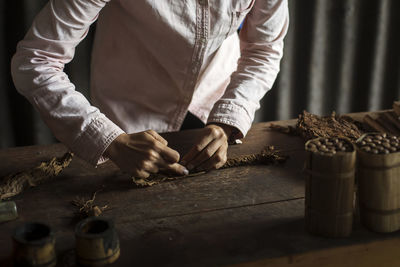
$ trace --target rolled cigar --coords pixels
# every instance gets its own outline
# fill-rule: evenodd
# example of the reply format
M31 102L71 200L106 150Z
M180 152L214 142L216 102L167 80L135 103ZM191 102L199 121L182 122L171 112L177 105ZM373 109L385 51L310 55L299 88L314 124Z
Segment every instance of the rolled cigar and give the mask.
M369 115L365 115L363 119L365 123L369 125L372 128L377 131L382 132L386 132L386 129L379 123L373 119Z
M396 101L393 103L393 107L394 111L397 115L398 116L400 116L400 101Z
M380 124L388 131L385 132L391 133L396 135L400 135L400 131L398 130L393 126L392 125L391 121L388 121L385 116L381 115L379 115L379 117L375 120Z

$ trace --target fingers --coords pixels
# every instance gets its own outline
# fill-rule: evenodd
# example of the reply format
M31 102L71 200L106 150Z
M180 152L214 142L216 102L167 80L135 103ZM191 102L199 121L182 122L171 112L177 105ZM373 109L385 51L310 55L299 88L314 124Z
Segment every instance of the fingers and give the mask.
M208 160L213 157L216 152L223 144L223 140L219 139L214 139L203 149L201 151L197 152L197 154L191 161L187 162L186 167L190 170L201 165L204 162Z
M201 152L208 146L210 142L211 142L215 139L221 139L226 138L225 134L221 128L217 126L212 126L214 127L208 127L204 128L205 134L189 152L182 158L181 162L183 165L187 165Z
M143 170L149 173L157 173L159 171L159 167L158 166L157 161L153 161L147 160L148 161L144 161L139 164L138 169Z
M212 127L211 125L204 128L205 134L200 140L182 159L181 164L185 165L189 170L196 169L206 161L213 160L207 164L213 167L207 169L215 168L219 166L221 161L222 161L226 158L227 142L227 138L222 128L218 126L213 125ZM218 166L215 164L219 164Z
M145 178L149 177L151 173L156 173L159 171L159 167L153 162L149 160L139 160L135 161L125 160L121 162L120 162L119 166L121 170L131 174L136 177L141 178Z
M170 164L179 162L180 156L180 154L176 151L170 148L171 147L164 146L158 151L161 157L168 163L170 163Z
M152 137L149 141L153 147L161 156L166 162L171 163L175 163L179 161L180 157L179 153L176 151L167 146L168 142L166 140L153 130L149 130L145 132L145 133Z
M141 150L142 154L147 154L150 159L150 154L154 155L156 154L155 158L157 159L159 158L158 154L168 163L174 163L178 162L180 158L180 154L175 150L167 146L168 142L154 131L153 130L149 130L144 132L143 131L144 135L140 143L136 142L128 145L131 149L136 150Z
M161 168L170 170L172 172L183 175L188 173L187 169L183 166L179 164L175 165L179 160L180 156L178 152L172 149L167 146L168 142L154 131L151 130L132 134L122 134L113 141L107 149L105 153L120 169L133 175L140 178L146 178L153 173L158 173Z
M151 135L154 139L155 139L160 142L164 145L167 146L168 144L167 140L166 140L156 132L153 130L149 130L144 133Z
M195 169L199 171L206 170L218 169L220 168L226 163L227 159L227 155L226 150L227 152L227 145L222 145L224 146L220 146L213 156L202 163Z
M161 170L165 172L168 172L179 175L185 175L189 174L189 172L186 168L186 167L181 165L177 163L171 164L166 163L162 158L157 159L159 160L153 161L143 161L136 165L133 169L128 172L132 173L135 177L142 178L146 178L150 176L150 174L154 174L159 172Z
M151 174L143 170L134 169L134 170L128 172L131 173L134 177L139 178L140 178L144 179L149 177L150 175Z
M175 164L169 164L165 166L163 166L165 167L159 170L162 170L164 172L172 173L180 175L188 175L189 173L189 172L186 167L178 163L173 163Z
M139 170L143 170L151 174L157 173L161 170L168 170L176 174L183 175L187 174L188 170L182 165L176 163L179 159L179 155L176 151L177 155L174 162L164 160L161 154L155 151L159 149L143 148L136 148L141 154L141 159L134 164L134 168ZM162 148L162 153L169 149L167 146L166 148ZM172 150L171 152L166 152L174 154L175 151ZM171 166L172 164L177 164L177 166Z
M156 173L160 171L167 172L180 175L187 175L189 172L186 167L178 163L172 163L172 164L167 162L162 158L161 157L156 161L154 162L156 169L150 170L151 173Z
M168 142L160 136L155 132L151 130L145 132L146 136L145 141L139 145L136 146L135 149L140 152L143 160L138 164L136 164L136 169L143 170L151 174L153 173L157 173L161 170L165 170L179 175L184 175L188 174L188 170L183 166L177 163L180 157L179 153L165 145ZM155 137L159 139L153 138Z

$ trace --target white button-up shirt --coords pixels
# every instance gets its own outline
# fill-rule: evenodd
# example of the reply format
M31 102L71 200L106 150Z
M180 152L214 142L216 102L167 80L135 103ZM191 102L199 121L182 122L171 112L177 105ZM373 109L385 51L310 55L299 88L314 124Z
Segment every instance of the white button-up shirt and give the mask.
M57 138L69 147L75 154L93 164L97 164L108 145L123 132L131 133L152 129L159 132L175 131L179 129L188 110L205 122L216 122L235 126L244 136L250 128L260 100L272 86L278 72L283 48L283 40L288 27L288 13L287 0L187 0L183 1L145 0L51 0L37 16L25 38L19 43L12 61L12 74L17 90L33 104ZM86 36L89 26L98 18L92 57L91 84L92 103L79 93L63 71L64 65L72 60L76 46ZM243 19L244 23L239 38L236 32Z

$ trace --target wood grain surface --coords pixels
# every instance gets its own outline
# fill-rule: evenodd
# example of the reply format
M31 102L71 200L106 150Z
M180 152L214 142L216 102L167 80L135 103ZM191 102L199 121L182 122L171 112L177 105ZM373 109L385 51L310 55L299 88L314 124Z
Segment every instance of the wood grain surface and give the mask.
M17 203L19 214L18 220L0 224L0 265L7 265L12 249L11 235L15 227L29 221L38 221L50 225L55 233L59 266L74 266L74 228L77 222L74 216L75 209L70 203L77 195L89 198L94 191L101 189L97 194L96 201L98 205L108 205L109 209L102 215L115 221L121 244L121 257L113 266L210 266L243 263L310 252L322 249L337 248L377 240L398 238L399 234L381 235L366 231L356 220L354 231L349 239L329 239L312 236L304 232L304 178L303 174L304 156L304 144L302 139L284 134L268 130L268 123L261 123L253 126L242 145L234 145L229 148L229 157L260 152L265 145L273 145L290 157L286 163L275 166L251 166L212 171L203 175L164 183L149 188L138 188L133 185L128 176L120 174L117 168L110 162L95 168L74 157L71 164L61 175L42 185L29 189L13 199ZM67 150L61 143L56 145L15 148L0 151L0 175L3 176L11 172L20 171L34 166L43 161L62 154ZM196 129L192 131L164 134L170 145L182 154L189 149L196 138ZM295 121L284 121L282 125L294 124Z

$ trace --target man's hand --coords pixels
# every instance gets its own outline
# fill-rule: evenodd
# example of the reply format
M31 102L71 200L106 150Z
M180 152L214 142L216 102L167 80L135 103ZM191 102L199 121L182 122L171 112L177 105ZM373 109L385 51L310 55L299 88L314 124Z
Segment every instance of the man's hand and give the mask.
M171 171L180 175L185 175L189 173L183 165L178 164L180 156L178 152L172 149L167 146L167 141L153 130L146 131L132 134L121 134L109 145L104 154L105 156L110 158L120 169L133 175L138 178L147 178L152 173L156 173L160 170Z
M197 141L194 146L181 160L181 164L186 166L190 170L196 169L197 171L204 170L218 169L224 165L227 159L228 137L233 129L231 126L219 124L220 125L211 124L200 130L202 131L200 137Z

